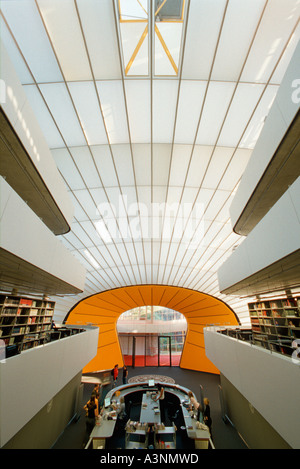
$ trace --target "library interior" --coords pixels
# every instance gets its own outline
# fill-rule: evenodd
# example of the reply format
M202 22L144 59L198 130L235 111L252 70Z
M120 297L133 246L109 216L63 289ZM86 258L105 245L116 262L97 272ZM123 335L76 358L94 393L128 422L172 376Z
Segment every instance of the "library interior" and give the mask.
M212 454L221 449L299 449L300 327L300 106L300 0L0 0L0 445L0 449L81 449L83 454L130 454L131 449L177 454Z

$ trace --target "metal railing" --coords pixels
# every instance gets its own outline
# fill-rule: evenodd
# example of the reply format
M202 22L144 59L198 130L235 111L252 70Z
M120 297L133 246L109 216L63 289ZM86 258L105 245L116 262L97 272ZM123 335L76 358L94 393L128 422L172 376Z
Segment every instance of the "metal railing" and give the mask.
M256 334L252 328L244 326L245 327L227 326L214 326L210 325L219 333L227 336L231 338L249 343L250 345L259 347L269 351L271 353L273 353L290 358L295 355L295 351L294 338L292 337L282 337L278 336L277 340L270 340L268 335L261 333Z

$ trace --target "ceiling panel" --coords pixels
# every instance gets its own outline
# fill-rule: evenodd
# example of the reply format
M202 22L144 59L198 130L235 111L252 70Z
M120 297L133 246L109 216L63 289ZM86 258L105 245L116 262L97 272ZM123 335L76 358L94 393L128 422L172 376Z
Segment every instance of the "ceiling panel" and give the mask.
M31 74L22 56L22 54L17 45L15 41L13 36L10 32L9 26L7 26L3 17L0 17L0 23L1 39L4 46L9 52L10 58L16 70L18 76L22 84L30 84L34 83L34 79Z
M77 0L76 2L83 31L88 50L93 75L96 80L105 79L121 79L121 71L118 44L114 26L114 17L113 2L110 0L101 0L101 3L97 0Z
M68 85L69 90L86 138L88 145L107 144L108 141L99 104L97 93L93 82L70 82Z
M118 177L120 184L126 186L130 186L134 185L134 176L132 159L131 146L124 144L114 145L112 149L113 155L114 160Z
M259 85L240 83L237 88L219 137L218 144L222 146L227 146L234 147L238 145L251 118L257 104L264 90L264 85Z
M188 27L186 35L186 45L184 53L184 59L182 75L183 79L199 79L206 80L209 78L220 31L222 24L223 17L226 7L226 0L203 0L205 1L192 0L190 3L190 9L188 21Z
M205 146L195 145L193 148L191 160L187 177L186 184L188 186L198 187L202 185L202 181L204 177L211 158L213 154L213 146Z
M90 146L91 151L98 171L101 176L101 180L104 187L118 186L118 182L113 161L111 149L109 145L99 145L95 146Z
M252 151L248 149L242 149L238 148L240 149L235 150L229 164L226 168L226 170L223 175L219 185L219 189L223 189L229 191L233 191L237 186L252 153Z
M208 88L199 126L196 143L200 145L215 145L218 139L218 136L225 118L228 111L228 107L232 99L236 84L228 82L210 82Z
M48 34L51 44L58 59L63 76L66 81L87 80L91 80L92 76L87 54L77 13L74 0L36 0Z
M216 56L212 73L212 80L231 81L237 81L242 70L243 65L249 49L250 49L252 40L266 0L230 0L227 10L219 45Z
M271 84L275 84L277 85L281 83L288 65L295 51L295 49L299 41L300 37L300 27L299 23L294 32L291 36L291 38L287 45L286 49L285 49L280 61L273 74L270 81Z
M213 188L217 186L221 179L223 174L226 170L228 166L233 155L233 148L227 147L217 147L214 152L203 181L203 186L207 188Z
M109 142L112 144L123 143L129 143L128 126L125 105L125 101L122 83L119 79L115 81L97 81L97 87L100 98L104 122L108 135Z
M169 186L175 186L184 187L184 184L189 165L189 163L191 156L192 149L192 145L174 145L173 148L171 165L170 169L170 173Z
M172 150L172 146L167 144L152 144L152 164L153 184L156 185L165 187L168 183L170 167L171 154Z
M136 185L151 185L151 148L149 144L132 144L133 161L134 169Z
M176 122L175 143L184 144L188 144L194 141L198 125L201 110L203 103L206 87L206 82L198 81L185 80L181 82L180 93Z
M127 106L128 112L130 137L133 142L140 143L147 143L150 141L151 131L151 125L150 121L151 115L150 83L148 81L136 80L127 80L125 84Z
M265 90L259 103L255 111L239 144L240 147L248 148L253 149L258 139L266 118L270 110L276 96L279 86L268 86Z
M59 170L62 176L68 183L69 187L72 191L80 189L85 189L84 181L77 167L73 160L69 149L65 148L61 148L59 149L53 149L52 154Z
M54 121L45 102L41 93L36 85L23 86L31 106L38 120L41 129L45 137L47 143L50 148L60 148L65 146L59 130Z
M70 148L70 152L73 159L76 163L79 172L85 183L86 187L93 188L102 187L100 176L94 163L92 155L88 147L74 147Z
M11 31L25 60L29 67L34 78L38 82L51 82L62 81L62 76L51 45L48 40L47 33L44 28L40 15L36 6L34 0L26 0L21 2L13 0L8 2L1 2L1 8Z
M90 191L85 189L86 190L78 190L74 191L74 193L76 197L82 206L84 207L87 214L91 220L98 220L99 218L99 213L97 209L97 207L94 200L91 195Z
M88 216L84 209L79 202L72 191L69 191L69 195L73 205L74 209L74 220L75 220L79 222L83 222L87 220L88 220Z
M147 23L122 23L121 36L118 15L118 0L1 0L1 36L26 92L73 202L75 216L71 232L62 237L63 242L87 268L86 289L82 296L128 284L153 282L178 284L218 296L234 307L244 322L248 316L243 300L223 295L218 291L217 268L243 238L232 232L229 216L229 207L289 62L300 36L299 20L300 6L298 0L185 0L186 23L171 27L169 23L158 25L166 44L164 48L158 37L150 43L148 30L143 41L138 43ZM145 19L147 6L145 0L121 2L135 21L132 7ZM60 315L78 301L79 295L69 299L57 299ZM178 26L184 33L182 39L182 64L179 58L181 51L173 47L181 38L172 35ZM179 64L177 75L166 54L167 46ZM141 46L126 75L125 68L137 45ZM159 69L149 62L151 51L156 53L156 64L164 65Z
M78 118L66 85L63 83L55 83L51 84L41 84L39 87L46 103L58 127L66 145L72 146L85 145L86 141Z
M153 143L171 143L173 139L176 109L177 105L178 85L178 81L160 80L155 80L153 83L153 112L152 116L153 128Z
M300 7L298 0L273 0L268 2L267 6L254 42L241 78L244 82L252 82L263 83L267 82L289 39L296 25L299 21Z

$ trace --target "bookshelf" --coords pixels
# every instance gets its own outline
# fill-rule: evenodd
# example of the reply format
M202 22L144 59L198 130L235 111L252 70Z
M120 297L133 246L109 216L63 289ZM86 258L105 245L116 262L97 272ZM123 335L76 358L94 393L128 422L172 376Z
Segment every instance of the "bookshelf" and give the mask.
M0 297L0 339L4 342L7 351L13 348L15 354L28 349L48 342L49 338L49 333L51 329L55 303L48 300L6 295L1 294Z
M165 427L164 424L158 424L155 426L154 443L154 447L157 449L176 449L176 428L173 422L171 427Z
M270 350L278 352L282 354L291 356L294 350L291 343L296 339L300 339L300 297L295 297L291 298L287 298L263 300L248 304L249 312L251 320L253 342Z

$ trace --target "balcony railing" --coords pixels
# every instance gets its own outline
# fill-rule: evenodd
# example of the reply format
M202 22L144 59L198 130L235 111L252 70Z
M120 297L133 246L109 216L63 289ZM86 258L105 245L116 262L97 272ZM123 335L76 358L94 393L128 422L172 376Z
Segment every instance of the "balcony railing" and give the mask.
M249 327L231 327L229 326L225 327L219 326L221 327L216 327L216 331L221 334L241 341L245 341L253 345L258 346L265 349L271 351L269 352L286 356L292 358L297 361L300 361L300 340L293 337L284 337L278 336L278 338L274 338L270 339L268 335L261 334L257 334Z
M5 345L4 341L0 341L0 360L9 358L17 355L21 353L26 350L45 345L53 341L59 340L85 331L86 329L76 326L54 326L51 330L45 331L42 336L37 339L33 337L33 340L27 340L22 343L17 343L9 345Z

